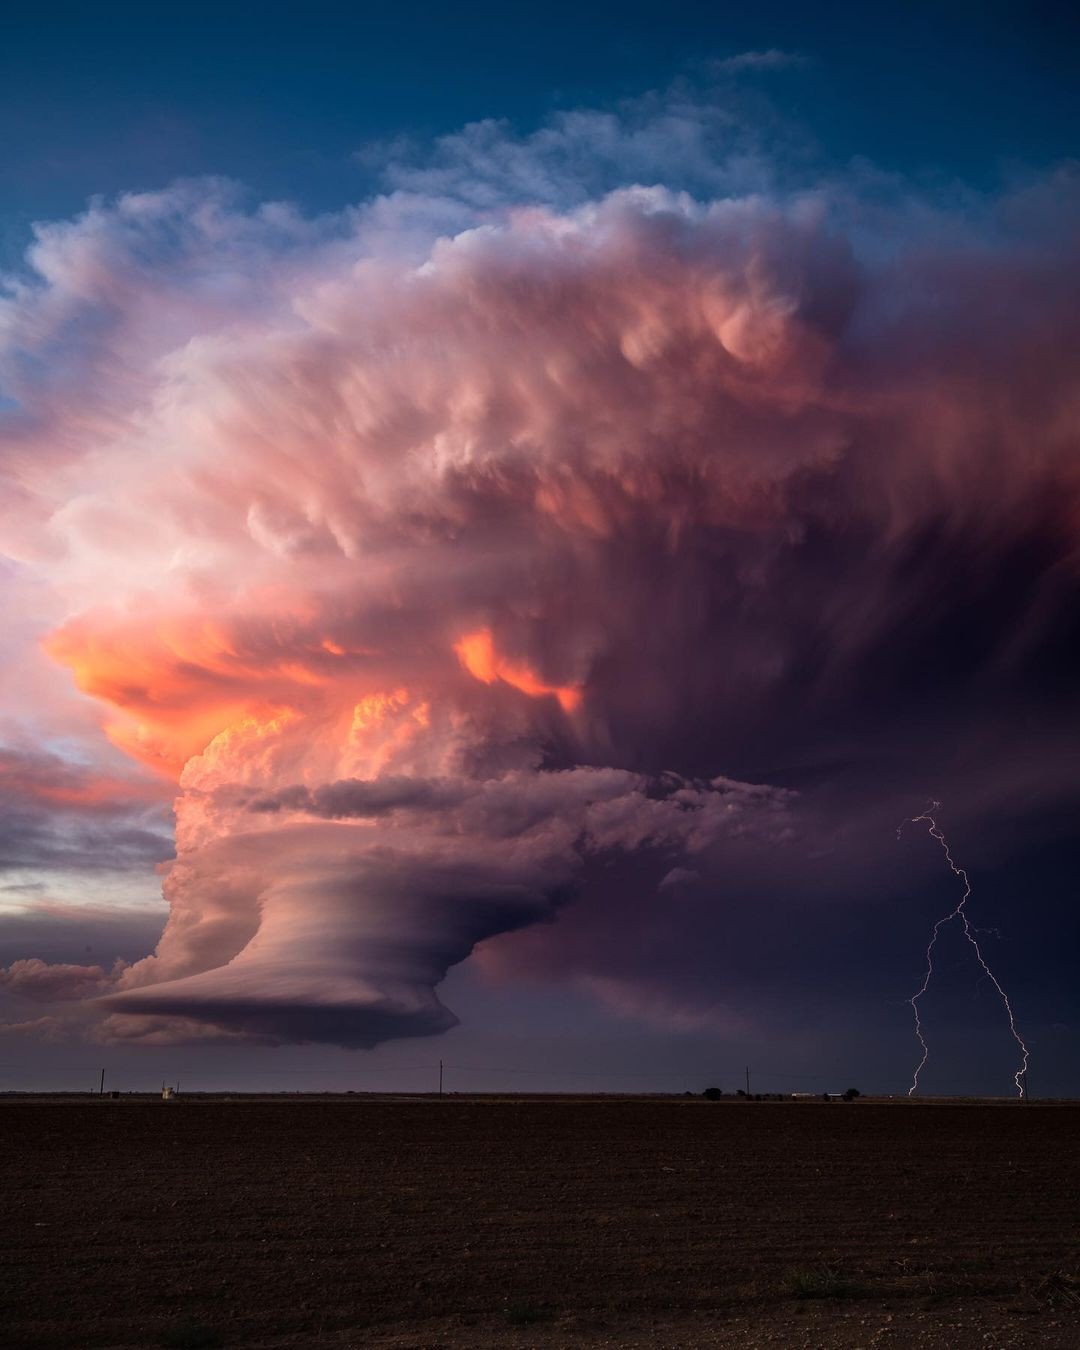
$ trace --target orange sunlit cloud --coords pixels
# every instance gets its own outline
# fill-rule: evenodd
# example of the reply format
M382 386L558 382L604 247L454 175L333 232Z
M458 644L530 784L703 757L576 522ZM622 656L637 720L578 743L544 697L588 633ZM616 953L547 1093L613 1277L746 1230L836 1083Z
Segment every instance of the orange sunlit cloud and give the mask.
M496 650L490 629L481 629L465 635L454 644L454 650L467 671L476 679L486 684L500 680L530 697L554 696L565 713L571 713L581 705L582 693L578 686L556 686L545 683L526 664L501 657Z
M327 677L300 659L257 660L236 650L228 630L204 620L161 622L155 625L111 624L85 619L67 624L47 637L43 646L50 655L71 670L78 688L118 711L102 727L112 743L147 766L177 779L190 758L203 750L218 734L252 716L259 720L279 713L283 704L327 683Z

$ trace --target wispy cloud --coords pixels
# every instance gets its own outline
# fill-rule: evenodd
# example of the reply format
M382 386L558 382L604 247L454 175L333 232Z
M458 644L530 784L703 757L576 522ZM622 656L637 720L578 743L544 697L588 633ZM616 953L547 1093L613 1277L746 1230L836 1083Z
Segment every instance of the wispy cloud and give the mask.
M706 196L762 192L774 188L783 162L806 154L805 138L798 128L767 117L760 107L752 116L734 89L705 97L688 85L679 85L665 92L625 100L614 110L582 108L558 111L533 130L518 133L506 120L485 118L430 143L402 137L367 144L357 154L362 163L378 172L381 182L393 193L424 197L449 214L454 204L487 211L512 205L541 204L567 209L622 187L657 184Z
M758 50L749 50L724 58L717 59L710 63L712 70L725 74L732 74L789 69L807 64L807 58L802 53L773 48Z

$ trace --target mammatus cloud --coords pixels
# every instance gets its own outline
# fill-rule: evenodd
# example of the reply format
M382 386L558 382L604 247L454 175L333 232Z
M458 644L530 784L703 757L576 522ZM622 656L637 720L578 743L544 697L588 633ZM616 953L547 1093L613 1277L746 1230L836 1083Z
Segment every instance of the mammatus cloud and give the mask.
M212 182L130 197L38 234L30 276L13 285L0 317L3 369L19 406L9 417L7 551L48 581L70 615L46 639L51 653L105 709L111 742L178 784L176 858L164 883L171 917L155 954L108 977L106 1034L158 1041L204 1035L365 1045L453 1025L434 988L477 944L555 917L603 856L655 859L656 883L673 903L704 865L721 876L728 855L801 848L804 806L861 780L902 784L914 762L973 769L972 728L996 728L1016 706L1073 709L1074 683L1032 692L1061 666L1062 621L1076 603L1077 189L1069 176L966 210L911 203L899 233L851 181L807 194L691 196L659 186L664 147L688 142L659 116L645 140L613 121L608 159L649 183L583 197L584 172L562 192L569 123L532 142L487 127L482 165L470 140L439 146L436 164L363 209L314 224L276 206L245 213L230 190ZM487 191L490 164L510 164L511 199ZM596 120L579 125L578 160L600 154ZM1056 783L1075 747L1062 742L1041 766ZM634 981L596 971L623 1010ZM29 984L52 977L17 962Z

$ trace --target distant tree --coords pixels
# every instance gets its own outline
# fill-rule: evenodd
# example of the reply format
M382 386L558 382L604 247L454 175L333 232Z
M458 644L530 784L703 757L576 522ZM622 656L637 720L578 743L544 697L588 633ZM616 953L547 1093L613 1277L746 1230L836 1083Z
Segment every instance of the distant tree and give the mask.
M843 1093L843 1099L850 1102L861 1096L860 1091L856 1088L850 1087Z
M709 1087L702 1093L703 1097L709 1100L718 1100L722 1098L723 1094L721 1089L717 1087Z

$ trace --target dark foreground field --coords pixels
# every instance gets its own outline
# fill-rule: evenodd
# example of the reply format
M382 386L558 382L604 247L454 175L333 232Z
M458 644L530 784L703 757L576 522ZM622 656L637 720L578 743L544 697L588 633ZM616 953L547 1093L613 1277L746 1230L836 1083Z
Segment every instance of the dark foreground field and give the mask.
M4 1219L0 1233L0 1344L10 1347L685 1346L1080 1347L1080 1106L709 1103L696 1100L440 1100L162 1101L127 1099L0 1103Z

